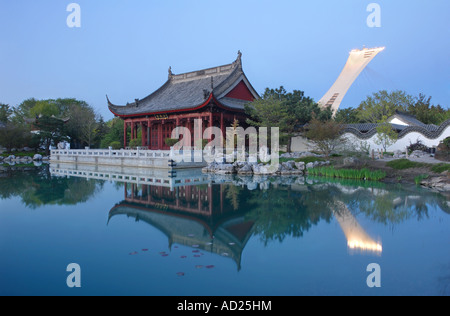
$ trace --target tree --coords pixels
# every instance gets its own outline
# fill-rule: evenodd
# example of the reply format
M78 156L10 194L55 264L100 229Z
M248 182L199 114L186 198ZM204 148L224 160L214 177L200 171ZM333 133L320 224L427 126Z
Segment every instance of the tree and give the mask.
M344 109L339 109L336 113L335 118L334 118L336 122L343 124L351 124L360 123L360 121L358 117L358 110L353 108L346 108Z
M319 151L327 157L335 150L346 141L342 137L342 133L343 127L342 125L333 120L322 121L318 119L313 118L306 128L307 129L306 136L315 146L318 151Z
M106 123L107 129L108 129L107 133L103 136L100 143L100 147L103 148L108 148L114 142L114 146L117 147L117 143L115 142L119 142L120 146L120 148L123 148L124 130L124 121L120 118L116 117L118 118L114 118Z
M393 130L393 129L391 124L387 122L387 118L385 116L384 121L383 121L378 125L376 129L377 131L377 135L374 141L377 145L381 145L383 147L383 151L386 152L387 148L392 145L397 141L398 137L397 131Z
M53 117L43 115L35 121L35 126L38 130L37 134L39 137L41 145L46 148L46 154L49 155L50 151L50 146L56 146L59 142L67 140L65 129L64 121L60 119Z
M30 112L32 108L36 105L38 101L33 98L32 98L24 100L21 104L14 108L13 113L12 121L16 124L25 124L26 119L30 119L34 117L32 115Z
M97 121L97 115L92 107L84 101L73 99L59 99L57 100L60 110L61 108L61 117L69 118L66 127L67 136L70 138L71 148L82 148L85 146L91 147L92 143L98 140L94 139L96 135Z
M0 122L5 123L7 123L10 119L11 114L12 116L13 111L8 104L6 104L0 103Z
M331 118L332 112L330 108L325 109L321 109L317 103L313 101L310 97L306 97L303 91L295 90L292 92L287 93L283 86L277 89L272 89L266 88L265 92L261 98L246 106L246 113L251 117L247 121L248 124L259 127L279 127L282 138L287 139L288 150L290 152L291 138L300 127L308 122L314 117L316 117L321 120L326 120Z
M96 147L100 147L101 143L102 140L109 131L109 128L101 115L100 115L94 131L94 146Z
M395 110L406 112L415 102L413 97L400 90L389 92L382 90L381 91L374 93L361 103L357 109L357 116L360 121L370 123L376 123L384 119L382 117L389 117L395 114Z
M29 140L31 136L28 131L25 127L21 125L17 125L11 122L7 122L5 127L0 128L0 144L6 148L9 153L12 148L16 148L23 147L25 143Z
M418 94L420 95L415 99L415 103L408 107L408 113L414 115L417 119L425 124L431 124L440 125L446 120L450 119L450 109L445 110L439 105L435 105L437 106L431 104L431 97L427 97L422 94Z

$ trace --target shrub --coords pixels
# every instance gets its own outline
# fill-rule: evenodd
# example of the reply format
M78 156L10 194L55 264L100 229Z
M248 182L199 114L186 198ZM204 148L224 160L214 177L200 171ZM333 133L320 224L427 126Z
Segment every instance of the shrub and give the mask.
M111 142L109 146L112 147L113 150L117 150L121 148L121 143L118 141L114 141L112 142Z
M411 145L407 147L408 152L410 153L416 150L424 151L428 152L429 148L425 145L423 144L421 140L417 139L416 142L417 143L409 144Z
M134 148L139 147L137 146L141 146L142 143L141 140L137 139L132 139L129 144L129 147Z
M170 147L174 146L178 141L179 143L179 139L173 138L166 138L165 140L165 144Z
M443 142L445 146L449 149L450 149L450 137L448 137L444 139Z

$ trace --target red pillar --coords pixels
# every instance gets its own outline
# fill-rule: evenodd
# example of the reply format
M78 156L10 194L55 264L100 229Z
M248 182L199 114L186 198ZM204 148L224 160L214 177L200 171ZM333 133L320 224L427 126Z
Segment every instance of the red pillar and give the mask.
M134 135L134 122L132 122L130 123L131 127L131 130L130 141L135 138Z
M160 124L162 123L158 124L158 145L157 149L161 149L163 148L162 135L162 124Z
M222 137L225 138L226 134L225 135L224 124L224 116L223 112L221 112L220 117L220 128L222 132Z
M127 124L124 120L124 132L123 147L125 148L127 144L127 138L126 140L127 134Z
M209 126L211 129L210 133L209 133L208 137L211 142L212 138L212 134L213 120L213 114L214 113L210 112L209 117Z
M140 123L142 137L141 138L141 145L142 147L145 146L146 136L146 128L144 131L144 126L142 120Z

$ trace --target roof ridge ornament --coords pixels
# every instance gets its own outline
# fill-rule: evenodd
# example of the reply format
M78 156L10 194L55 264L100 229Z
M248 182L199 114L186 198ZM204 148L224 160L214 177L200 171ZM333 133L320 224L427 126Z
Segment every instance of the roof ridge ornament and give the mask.
M172 70L170 65L169 67L168 72L168 77L170 80L173 76Z
M242 67L242 62L241 60L242 54L240 50L238 50L238 56L235 62L236 63L237 63L239 67Z

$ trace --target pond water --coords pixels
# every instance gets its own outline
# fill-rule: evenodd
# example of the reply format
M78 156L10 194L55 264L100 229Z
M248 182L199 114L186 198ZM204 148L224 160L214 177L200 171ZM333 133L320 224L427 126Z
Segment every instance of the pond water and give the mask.
M227 296L370 295L450 295L450 206L446 196L419 187L295 177L235 177L203 175L198 169L178 173L175 177L153 175L145 178L80 170L79 165L3 173L0 178L0 295L102 295ZM81 287L68 287L68 279L79 282ZM66 270L70 263L77 263L80 270Z

